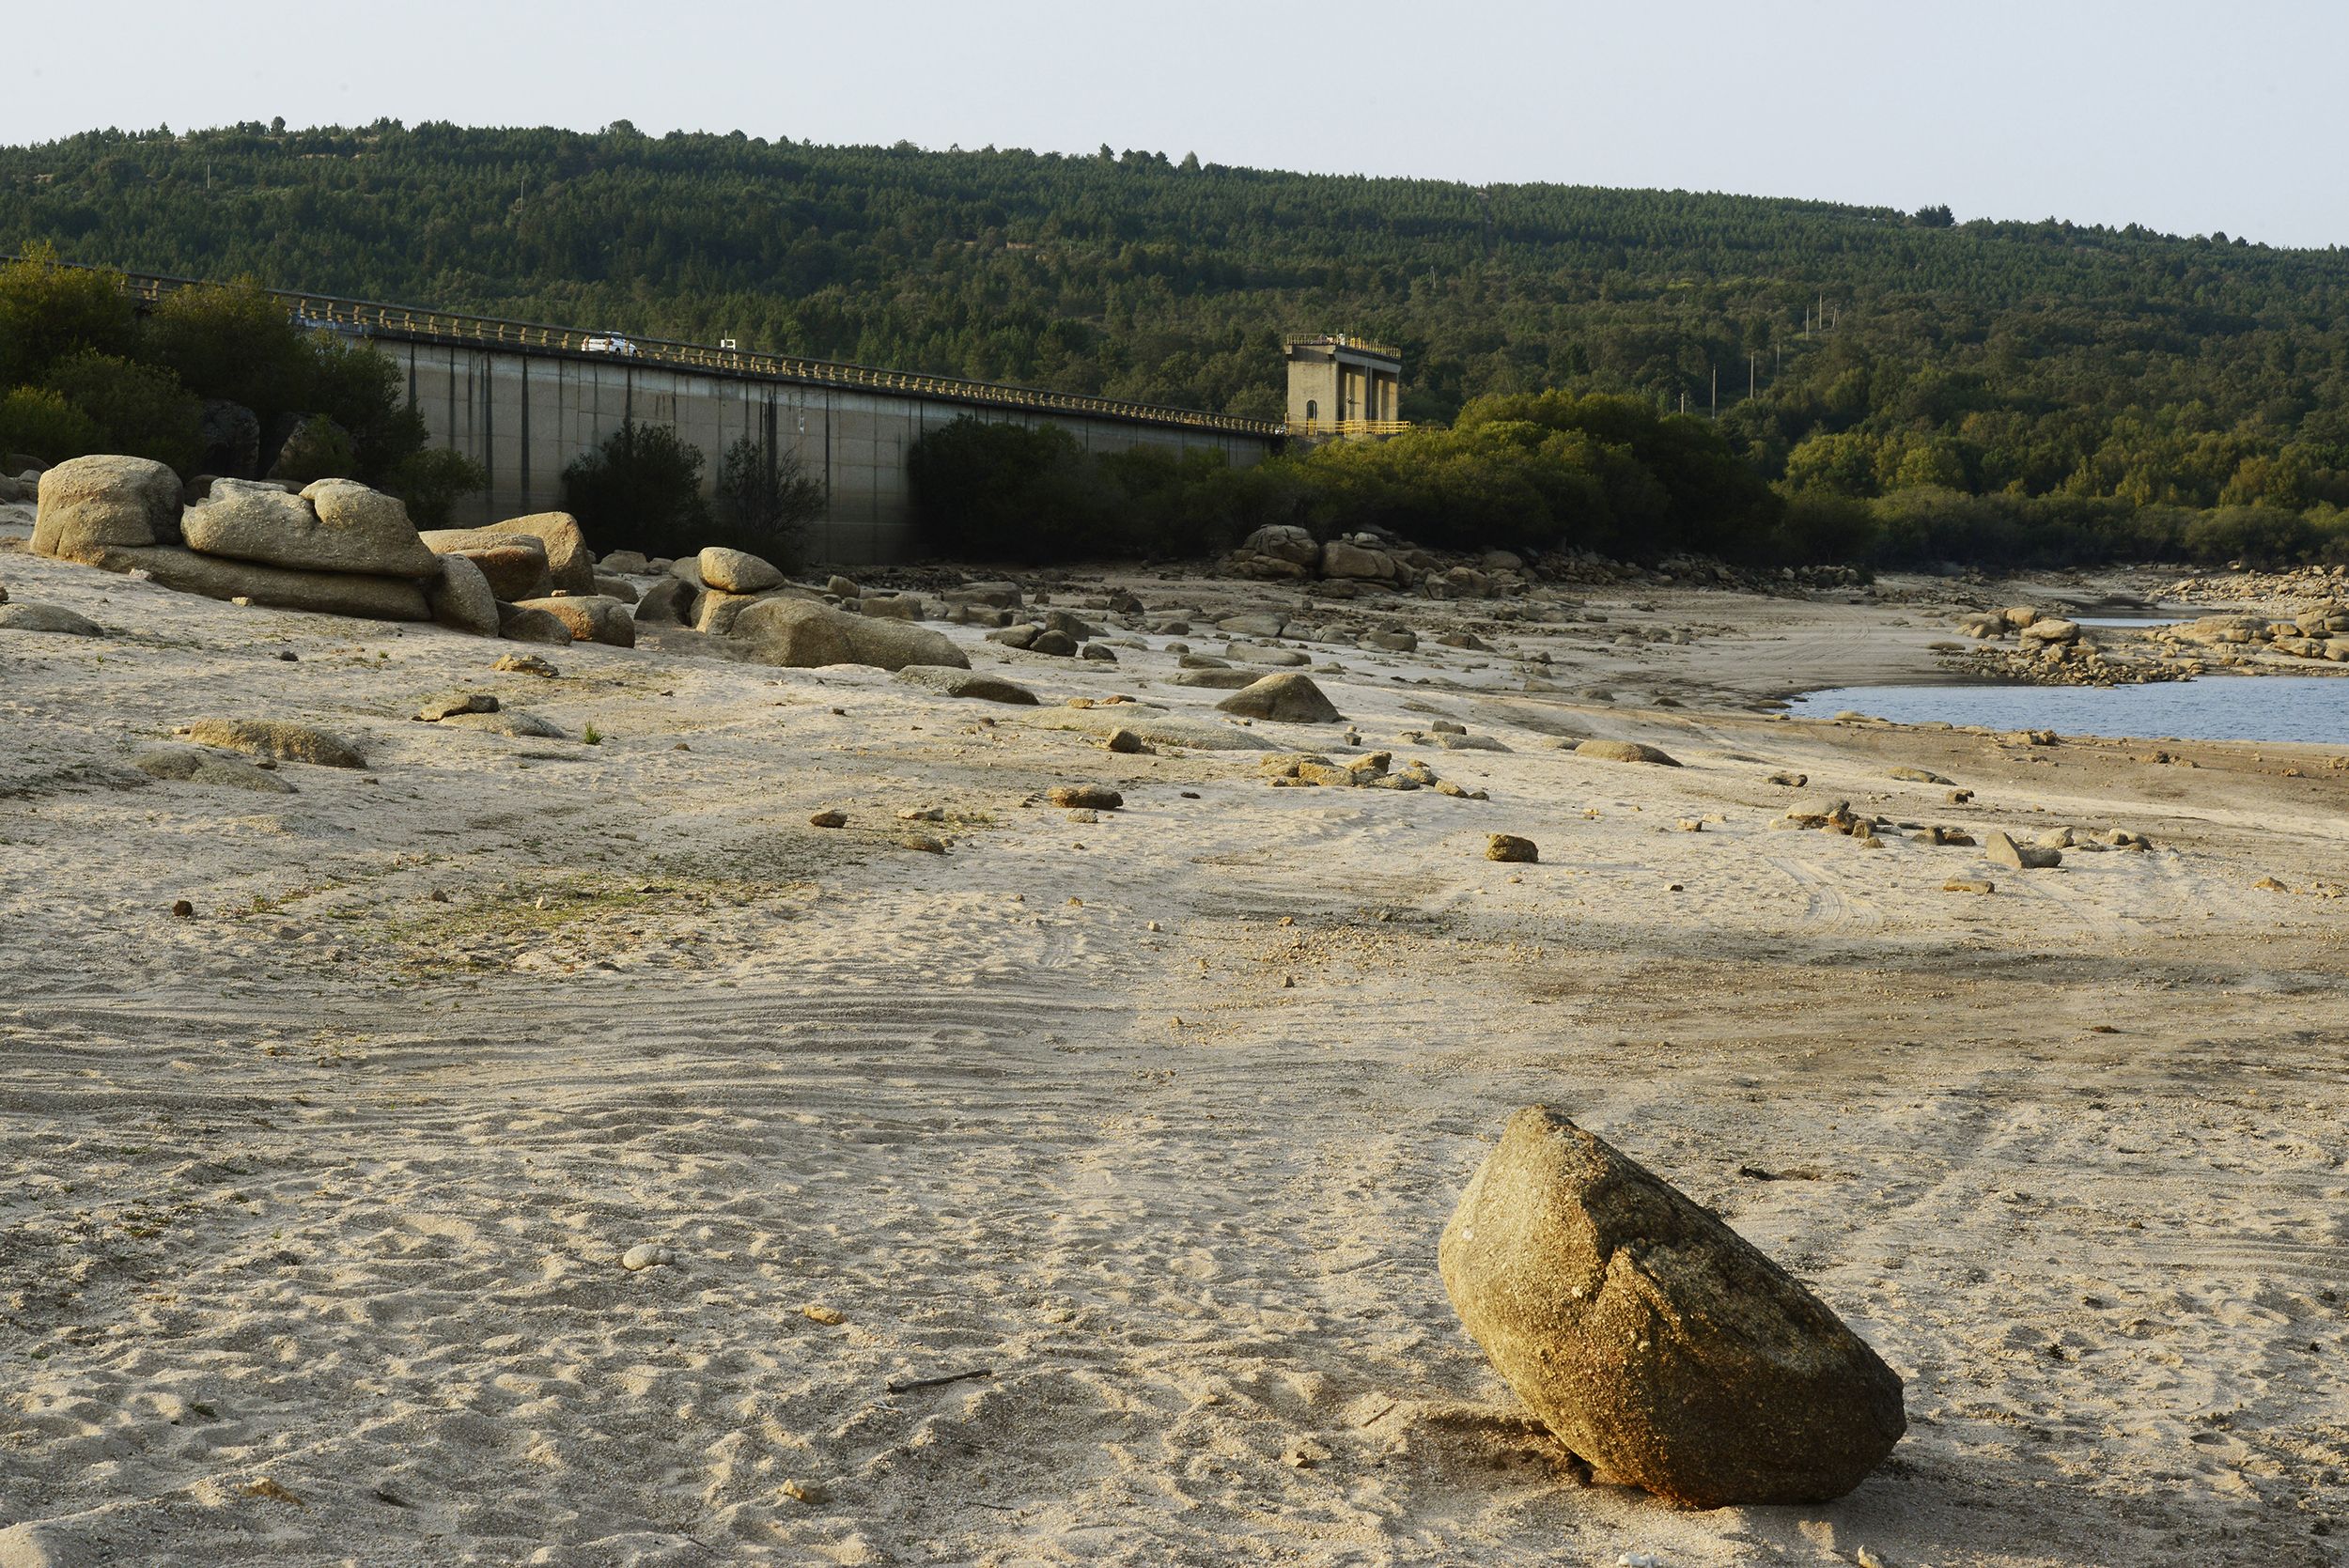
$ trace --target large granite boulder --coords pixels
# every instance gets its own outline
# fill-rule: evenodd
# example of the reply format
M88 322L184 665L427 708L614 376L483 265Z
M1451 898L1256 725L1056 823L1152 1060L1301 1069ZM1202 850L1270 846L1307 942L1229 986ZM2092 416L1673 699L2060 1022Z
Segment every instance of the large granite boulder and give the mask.
M215 481L205 500L183 514L180 530L188 547L208 554L292 569L424 579L438 577L438 561L410 522L402 502L349 480L320 480L295 496L269 484L225 478Z
M635 644L635 627L632 607L610 597L588 595L584 596L558 596L519 602L516 609L540 611L553 615L568 628L575 641L598 643L614 646L630 647Z
M550 596L555 587L545 545L535 536L501 534L486 529L447 529L424 531L419 537L436 555L462 555L482 571L498 598L511 602Z
M70 459L41 473L38 486L38 508L31 544L34 553L87 562L108 547L144 547L176 536L180 510L180 483L171 468L158 461L128 456L95 455Z
M432 618L424 589L415 582L403 578L291 569L210 555L179 547L160 545L147 548L115 547L97 551L90 564L117 572L142 571L163 586L221 599L242 599L270 607L381 620L425 621Z
M901 667L894 674L899 681L948 697L988 701L1016 706L1039 706L1040 700L1033 690L1003 677L976 673L961 667L914 664Z
M863 664L894 671L914 664L969 669L969 660L945 634L917 625L842 612L811 599L786 596L762 599L743 610L735 620L732 635L748 644L754 660L786 667L818 667L833 664Z
M506 639L550 645L568 646L575 641L570 625L562 618L541 609L500 601L497 607L499 621L498 635Z
M1305 528L1294 525L1274 524L1262 527L1250 534L1243 542L1243 549L1263 556L1307 567L1315 567L1321 557L1321 547Z
M1315 682L1303 674L1289 672L1267 675L1233 692L1215 706L1221 710L1241 717L1283 722L1319 723L1341 722L1343 717Z
M584 595L594 592L593 559L577 519L568 512L547 512L499 521L474 532L537 538L545 551L554 588L568 593Z
M1332 539L1322 547L1320 567L1324 576L1330 578L1392 582L1398 576L1394 559L1385 551L1341 539Z
M256 474L259 461L260 425L257 416L252 409L225 399L214 398L204 401L199 432L202 453L197 467L207 474L241 477Z
M1580 741L1572 748L1576 754L1604 760L1626 763L1641 763L1658 766L1680 767L1680 763L1659 748L1643 743L1618 739L1594 738Z
M697 560L702 585L711 589L739 594L753 594L781 586L786 579L780 569L758 556L739 550L713 546L700 550Z
M436 557L439 567L438 580L427 582L426 595L432 620L443 626L483 637L498 637L500 629L497 597L480 567L462 554L450 553Z
M683 624L694 618L698 591L689 582L675 577L662 577L645 589L636 602L633 614L640 623Z
M1538 1106L1513 1114L1501 1141L1470 1183L1439 1241L1439 1265L1455 1312L1514 1391L1569 1450L1611 1475L1689 1507L1821 1503L1849 1493L1890 1452L1906 1428L1901 1379L1819 1299L1708 1211L1562 1114Z

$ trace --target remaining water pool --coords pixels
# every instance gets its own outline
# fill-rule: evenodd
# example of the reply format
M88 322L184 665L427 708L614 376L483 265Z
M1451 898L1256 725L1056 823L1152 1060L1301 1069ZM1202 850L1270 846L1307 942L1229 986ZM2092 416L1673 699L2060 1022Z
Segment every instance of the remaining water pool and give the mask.
M1817 718L1849 709L1901 722L1944 722L2005 730L2038 728L2072 734L2349 745L2349 678L2322 676L2217 676L2183 681L2108 688L1982 684L1841 688L1804 693L1789 705L1797 716Z

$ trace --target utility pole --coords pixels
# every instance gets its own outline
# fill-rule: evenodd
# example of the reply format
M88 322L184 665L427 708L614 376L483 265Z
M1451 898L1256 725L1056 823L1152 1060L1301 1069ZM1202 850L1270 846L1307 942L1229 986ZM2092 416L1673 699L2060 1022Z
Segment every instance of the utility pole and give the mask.
M1755 396L1756 365L1757 355L1750 350L1749 357L1749 400L1752 400Z

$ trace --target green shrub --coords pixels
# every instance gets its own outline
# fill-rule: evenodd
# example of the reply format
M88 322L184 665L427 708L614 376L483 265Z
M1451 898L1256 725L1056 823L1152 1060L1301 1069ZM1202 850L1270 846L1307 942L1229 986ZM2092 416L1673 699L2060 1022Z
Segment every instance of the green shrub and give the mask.
M56 392L45 387L19 386L0 396L0 451L29 454L50 464L104 449L103 435L96 422Z
M712 518L700 488L704 458L699 449L684 442L671 427L626 422L595 449L568 465L562 477L568 507L579 520L592 548L602 554L624 547L671 556L692 554L708 542Z
M744 436L732 443L724 453L715 489L719 505L715 530L706 541L742 549L787 568L799 566L804 525L821 515L827 503L824 486L807 475L797 453L771 446L763 440Z
M183 389L170 371L85 349L58 361L49 372L45 384L96 421L105 450L152 458L166 463L186 477L201 457L201 402Z
M130 351L135 336L133 309L118 273L58 265L52 246L37 246L23 260L0 264L0 385L42 380L57 362L81 349L117 355Z
M177 289L163 296L148 316L139 357L160 364L202 396L239 403L256 411L266 428L274 415L317 411L308 405L316 379L317 357L305 334L293 323L283 303L248 281L223 285L206 284Z
M909 474L916 525L925 545L933 553L960 559L1036 562L1078 559L1116 553L1107 547L1115 494L1069 432L1056 426L1031 427L965 415L922 437L909 454Z
M324 477L359 477L359 465L351 436L334 420L321 414L303 419L295 428L269 469L270 477L303 486Z
M402 499L414 524L422 530L449 527L456 499L486 488L489 475L480 464L466 456L445 448L429 448L408 455L382 476L382 489Z

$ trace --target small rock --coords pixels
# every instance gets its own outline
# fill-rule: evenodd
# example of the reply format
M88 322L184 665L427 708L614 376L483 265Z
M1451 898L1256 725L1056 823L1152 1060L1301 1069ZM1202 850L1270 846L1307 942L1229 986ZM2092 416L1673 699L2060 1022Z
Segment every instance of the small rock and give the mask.
M1961 805L1968 803L1974 799L1974 791L1968 788L1956 788L1950 791L1946 798L1948 803Z
M1533 863L1539 861L1538 849L1533 841L1520 836L1502 833L1489 834L1485 853L1488 861L1512 863Z
M1995 884L1988 879L1971 878L1952 878L1943 884L1942 891L1949 893L1986 895L1995 893Z
M2020 846L2006 832L1994 831L1987 835L1984 859L2013 869L2046 869L2060 866L2063 858L2060 849L2034 846Z
M509 654L502 657L494 663L493 668L505 672L527 674L547 678L553 678L559 675L558 668L538 656L523 654Z
M1125 754L1152 754L1156 751L1132 731L1121 727L1112 730L1103 742L1106 749L1111 752Z
M485 692L460 692L444 693L423 704L412 717L418 722L436 722L460 713L492 713L499 710L499 699L492 694Z
M195 912L192 902L186 899L175 900L171 908L171 912L174 917L183 919L193 918Z
M829 1499L829 1491L821 1483L794 1478L785 1480L778 1488L781 1495L810 1506L819 1505Z
M895 841L899 847L919 852L943 855L946 851L946 845L937 837L925 833L913 832L901 835Z
M628 1249L619 1259L622 1267L631 1272L672 1264L674 1255L669 1248L652 1243L641 1243Z
M836 810L824 810L812 815L809 819L811 826L821 829L836 829L845 828L848 819L845 814Z
M99 626L76 613L59 606L28 602L0 603L0 629L97 638L104 634Z
M1055 786L1047 792L1047 799L1054 807L1113 811L1123 807L1123 798L1119 792L1106 786L1092 784Z
M2287 893L2291 891L2287 885L2272 876L2265 876L2253 884L2254 889L2262 891Z
M1932 784L1950 785L1952 781L1937 773L1918 768L1903 766L1890 769L1887 776L1897 781Z
M1807 774L1782 770L1771 774L1767 782L1773 784L1788 787L1798 788L1806 786L1808 783Z
M842 1313L827 1306L813 1304L801 1306L801 1312L802 1316L810 1321L826 1326L837 1326L846 1321Z

